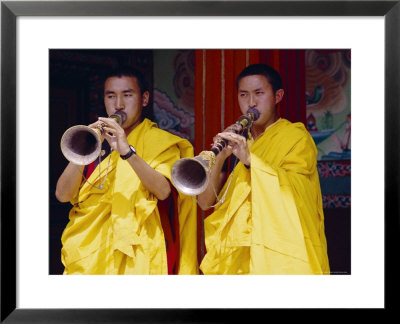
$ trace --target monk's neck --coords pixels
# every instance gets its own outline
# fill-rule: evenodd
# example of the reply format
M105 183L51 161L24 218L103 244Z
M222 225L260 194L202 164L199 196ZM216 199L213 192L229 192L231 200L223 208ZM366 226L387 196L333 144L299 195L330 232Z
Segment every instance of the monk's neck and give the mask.
M263 125L256 125L254 124L251 128L251 132L252 136L254 139L255 140L259 137L264 133L266 129L273 125L276 121L280 119L278 116L275 116L270 122Z
M128 136L142 121L140 120L136 122L128 127L124 129L125 135Z

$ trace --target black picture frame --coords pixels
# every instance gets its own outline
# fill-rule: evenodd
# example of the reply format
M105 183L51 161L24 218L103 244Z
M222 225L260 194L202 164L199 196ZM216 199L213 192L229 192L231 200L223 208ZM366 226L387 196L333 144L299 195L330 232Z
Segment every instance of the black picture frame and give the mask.
M236 322L244 312L252 312L251 317L264 316L259 313L265 310L233 309L214 309L210 315L210 310L180 309L17 309L16 304L17 297L16 288L16 160L16 53L16 19L20 16L384 16L385 22L385 189L385 311L395 307L393 296L397 274L389 264L393 255L397 255L396 246L392 241L399 235L399 194L398 190L399 139L400 75L400 0L394 1L130 1L126 2L98 1L1 1L1 202L1 322L10 323L85 323L172 322L177 323L206 322Z

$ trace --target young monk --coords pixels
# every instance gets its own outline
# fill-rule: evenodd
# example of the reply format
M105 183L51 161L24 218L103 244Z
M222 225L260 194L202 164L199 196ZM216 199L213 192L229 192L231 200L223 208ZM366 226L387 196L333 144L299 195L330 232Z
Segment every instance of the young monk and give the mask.
M237 78L238 101L242 113L246 114L250 107L259 111L259 117L253 124L247 138L235 132L241 130L236 123L217 136L228 141L228 145L216 156L216 165L212 168L208 188L197 197L201 209L206 210L216 203L214 188L219 194L218 200L226 194L224 201L216 206L213 213L205 219L205 233L207 253L201 263L200 268L204 274L330 274L325 233L320 184L316 164L317 151L313 140L302 123L292 123L285 119L277 117L277 106L284 96L281 78L277 71L264 64L257 64L246 67ZM224 185L221 174L224 162L232 153L239 161Z
M62 261L65 267L64 274L197 274L196 204L193 198L187 196L179 195L170 182L171 166L180 158L193 156L193 148L188 141L160 129L150 120L142 118L142 111L149 101L149 94L143 77L137 70L126 68L115 71L107 77L104 86L104 102L108 116L122 110L126 115L126 119L120 126L114 118L101 118L89 126L95 128L101 126L103 130L102 139L111 152L108 156L103 156L100 165L80 166L70 162L58 180L55 196L62 202L70 201L73 206L69 215L69 222L62 236ZM97 189L107 175L103 189Z

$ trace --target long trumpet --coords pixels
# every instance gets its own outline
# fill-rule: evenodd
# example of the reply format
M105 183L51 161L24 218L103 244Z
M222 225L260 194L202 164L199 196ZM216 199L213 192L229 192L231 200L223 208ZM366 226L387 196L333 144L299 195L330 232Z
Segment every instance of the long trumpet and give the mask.
M60 142L61 150L66 159L71 162L78 165L87 165L94 161L101 154L101 136L104 131L102 125L97 128L93 128L83 125L76 125L66 130L63 135ZM108 117L115 119L120 126L127 119L126 113L122 111L117 111L117 112Z
M173 164L171 178L173 183L180 192L184 194L194 196L200 194L206 190L209 180L210 171L215 164L216 157L229 142L220 138L213 145L210 151L203 151L197 156L193 158L184 158L179 160ZM243 131L250 128L255 120L259 119L260 113L256 108L250 108L245 115L240 116L236 123L241 126L241 130L237 133L243 133Z

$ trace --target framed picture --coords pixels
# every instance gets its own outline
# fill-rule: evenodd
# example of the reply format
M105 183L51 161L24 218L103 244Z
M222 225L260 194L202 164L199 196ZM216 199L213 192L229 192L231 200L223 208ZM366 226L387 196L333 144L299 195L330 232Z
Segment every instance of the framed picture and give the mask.
M90 322L163 322L174 321L195 322L210 320L210 315L214 322L234 320L239 312L247 314L256 308L260 311L271 307L268 302L252 304L244 300L242 306L243 291L253 292L262 278L253 277L236 282L223 278L202 278L194 282L185 277L169 279L166 287L164 278L145 279L141 278L130 279L128 284L119 277L106 277L107 285L114 286L114 293L118 295L123 287L133 287L126 298L138 291L144 301L154 299L154 303L112 305L109 291L103 291L97 278L88 277L74 278L73 285L83 284L83 279L91 290L70 295L71 303L63 308L52 305L43 307L21 307L19 292L26 281L17 276L20 267L35 272L39 266L42 270L47 259L39 256L48 252L32 250L28 253L17 243L26 240L43 240L39 232L27 238L21 228L18 216L25 212L27 206L46 203L47 196L38 198L36 194L36 185L48 186L38 182L39 167L47 149L48 142L38 143L47 136L47 117L33 120L21 114L17 107L35 107L47 104L36 99L35 93L20 93L26 88L21 78L22 72L36 64L35 57L27 61L20 61L21 51L28 52L44 35L34 34L26 45L21 42L19 31L27 29L22 18L33 19L42 17L44 27L54 29L54 34L63 35L55 46L60 49L68 39L55 22L76 18L76 24L68 20L70 37L79 40L77 49L92 41L97 49L100 44L108 48L117 48L122 44L107 37L102 39L95 33L83 33L83 28L93 31L98 24L97 18L105 19L100 22L106 23L111 36L120 31L134 40L136 33L142 35L148 29L117 29L111 19L129 23L136 20L144 25L153 23L153 19L159 19L158 23L168 25L176 23L175 28L186 28L187 24L194 22L205 28L204 19L209 19L217 35L220 27L226 34L249 30L265 22L266 17L273 21L280 18L294 22L292 29L301 17L320 22L349 17L373 17L384 20L384 42L371 44L384 52L384 96L385 110L376 112L377 123L384 120L384 151L381 142L373 143L381 162L384 153L384 172L382 168L375 174L384 175L384 188L382 178L374 179L374 172L366 177L373 188L385 189L375 193L384 210L377 210L375 217L385 222L377 231L384 237L386 262L395 254L392 241L399 231L397 199L398 157L398 131L400 31L400 1L158 1L131 1L119 2L97 1L90 2L38 1L4 1L1 5L1 56L2 60L1 69L1 183L2 187L1 206L1 320L11 323L32 321L81 323ZM393 286L386 284L396 279L389 265L385 263L385 295L389 296ZM71 283L59 276L50 280L50 285L58 286L58 292L61 296ZM364 308L390 308L394 304L388 297L378 303L364 303ZM179 288L182 293L174 303L165 291L173 291L178 281L184 282L185 289ZM82 304L80 298L91 294L103 297L100 303ZM307 290L309 280L305 279L300 285L294 284L293 278L274 278L277 282L286 281L300 289ZM239 296L231 308L227 302L218 303L226 293L234 296L239 288ZM188 38L187 43L189 48L213 47L212 43L201 43L204 39L197 39L198 45ZM259 37L281 37L280 29L265 29ZM279 308L314 308L311 304L291 302ZM212 305L201 302L197 304L189 301L191 295L199 295L201 300L211 299L216 302ZM33 224L46 217L46 207L42 205L43 213L31 215ZM375 263L383 266L384 259L381 255L374 257L366 253L370 257L371 269ZM20 194L19 182L24 184L24 192L29 192L32 200L27 203ZM225 292L210 290L213 285L226 280ZM149 43L140 43L138 49L154 48L155 38L150 38ZM45 291L34 285L29 297L40 296ZM366 34L360 29L359 34L366 44L369 38L374 39L373 31ZM335 290L335 279L329 279L328 289ZM344 307L340 302L317 307ZM360 68L368 79L368 67ZM49 276L45 269L37 279ZM48 51L41 54L48 63ZM171 35L171 45L162 45L173 48L175 44ZM381 275L377 286L384 287ZM234 24L244 23L239 29L234 29ZM261 292L257 300L268 298ZM159 303L159 294L165 299L165 303ZM37 97L48 98L47 94L39 93ZM46 74L39 83L48 82ZM92 39L84 38L83 34L92 35ZM356 271L351 274L356 278L360 273ZM214 309L210 314L202 309ZM30 163L21 165L26 158ZM36 232L35 228L30 226L31 232ZM213 30L207 29L208 36ZM161 33L159 38L167 38ZM378 246L384 246L380 240ZM125 43L128 48L132 43Z

